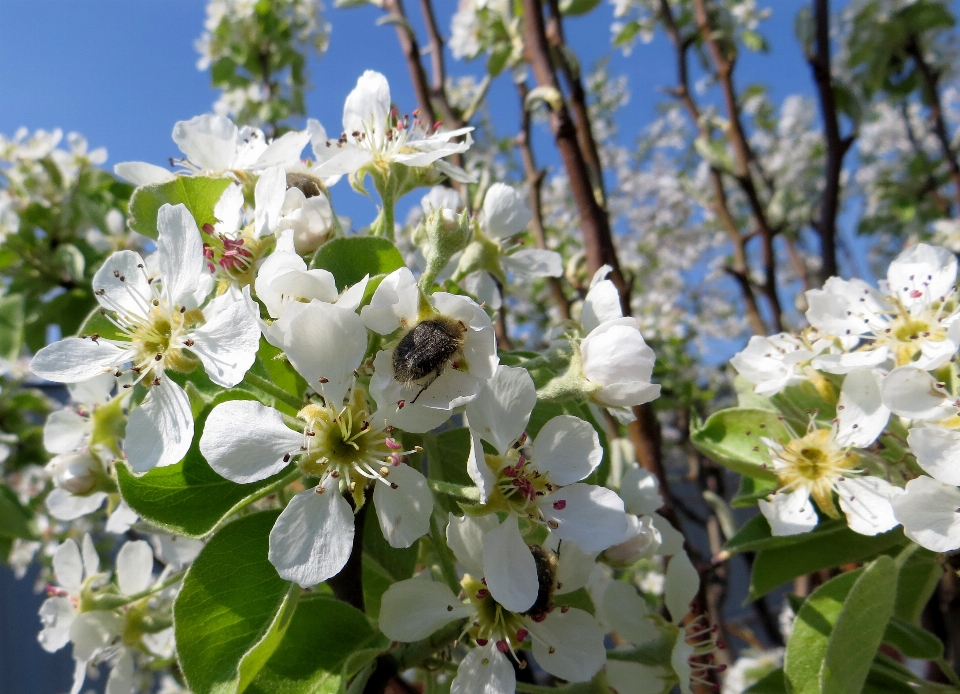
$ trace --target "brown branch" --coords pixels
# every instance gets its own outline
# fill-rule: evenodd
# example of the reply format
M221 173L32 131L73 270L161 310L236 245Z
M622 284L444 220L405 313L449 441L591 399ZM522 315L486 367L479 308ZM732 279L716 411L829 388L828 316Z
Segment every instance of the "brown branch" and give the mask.
M558 0L547 0L551 19L547 30L548 38L556 49L552 54L563 74L569 91L569 101L577 133L577 139L586 162L594 188L601 205L606 205L606 194L602 172L602 166L595 138L592 130L585 91L580 73L570 62L564 34L563 23Z
M733 73L736 57L735 53L727 54L720 45L715 34L705 0L695 0L695 16L701 37L708 49L723 96L728 118L728 137L733 147L736 170L734 176L747 200L754 223L761 236L761 251L764 268L764 294L769 304L774 329L779 332L783 330L782 310L777 290L777 271L774 238L777 231L770 225L754 182L751 167L755 165L755 157L742 125L738 100L733 81Z
M713 205L715 213L722 223L722 227L731 243L733 251L733 265L726 270L738 282L744 301L748 320L754 333L760 335L766 335L768 331L750 281L746 250L746 240L741 233L730 209L721 171L716 167L710 164L710 182L713 194ZM700 110L690 91L687 55L692 43L691 39L682 37L673 15L671 6L667 0L660 0L660 15L669 38L674 46L676 55L678 84L672 92L684 106L691 120L702 137L709 139L710 133L701 119Z
M439 29L431 0L420 0L421 9L427 29L431 62L432 81L430 88L430 94L438 105L444 120L451 129L458 129L464 125L462 120L452 107L446 94L446 75L444 61L444 41Z
M617 287L624 313L630 313L629 300L630 289L621 270L614 244L609 219L594 194L585 158L579 146L576 129L567 106L561 95L556 108L551 108L550 122L556 145L564 165L573 198L579 214L582 237L588 266L588 273L592 274L606 263L612 267L611 279ZM552 61L550 47L547 40L541 0L522 0L524 33L527 56L538 85L555 90L557 95L562 94Z
M409 22L403 6L403 0L385 0L383 7L392 16L399 43L404 54L419 107L424 119L434 119L434 114L430 98L430 90L425 69L421 61L421 56L417 38Z
M957 203L960 205L960 168L947 131L939 90L940 71L928 63L924 57L917 36L912 36L907 46L907 52L913 59L923 79L923 92L924 98L930 110L929 116L932 128L940 146L942 154L947 164L951 179L954 184Z
M532 214L531 226L538 248L547 249L542 206L542 185L545 174L537 167L530 140L531 126L529 112L525 107L528 89L525 81L517 83L517 87L521 110L521 122L520 131L513 142L520 152L528 187L529 204ZM564 293L560 278L549 276L548 281L555 304L560 312L561 318L565 320L570 318L570 301Z
M837 106L832 83L829 0L814 0L814 18L816 33L816 53L808 57L816 85L823 120L826 149L825 182L819 218L813 226L819 235L822 263L820 273L820 284L824 283L829 277L838 275L837 250L837 229L836 224L840 203L840 184L843 158L855 139L855 134L842 138L840 134Z

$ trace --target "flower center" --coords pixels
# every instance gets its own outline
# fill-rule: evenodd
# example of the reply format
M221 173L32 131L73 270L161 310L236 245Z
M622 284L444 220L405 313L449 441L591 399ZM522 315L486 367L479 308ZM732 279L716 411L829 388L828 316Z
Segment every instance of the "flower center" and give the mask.
M833 518L837 512L832 499L832 493L838 481L854 472L860 460L857 455L837 443L833 429L814 429L801 438L790 441L774 454L779 481L784 488L806 489L822 511Z
M245 228L237 239L216 233L212 224L205 224L202 229L204 237L203 252L210 272L217 275L228 284L236 284L241 287L254 284L255 272L258 261L268 249L273 241L272 237L257 239L249 234L249 228Z
M527 517L536 520L541 517L536 503L538 498L556 489L548 480L546 475L539 472L519 450L511 448L505 456L485 455L486 463L498 475L493 495L488 504L511 512L519 516Z
M478 645L484 646L492 639L502 652L518 649L528 633L524 626L521 615L507 610L493 598L486 586L485 580L476 578L466 573L460 583L475 612L474 619L466 631L474 638Z

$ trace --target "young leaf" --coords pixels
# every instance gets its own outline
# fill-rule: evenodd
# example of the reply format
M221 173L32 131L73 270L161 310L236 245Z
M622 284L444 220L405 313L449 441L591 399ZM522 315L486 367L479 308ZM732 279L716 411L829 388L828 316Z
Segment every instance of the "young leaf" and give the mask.
M283 640L249 687L245 691L249 694L332 694L340 690L345 682L363 663L350 656L362 651L374 654L390 645L388 639L373 629L363 613L347 604L324 595L308 595L301 599Z
M189 570L174 606L174 622L179 662L190 689L194 694L236 694L241 680L241 665L246 655L251 652L252 660L245 673L250 680L258 646L270 634L288 594L291 584L281 579L267 557L269 533L278 515L278 511L266 511L241 518L220 530L203 549Z
M125 501L144 519L175 534L191 537L200 537L211 531L218 523L232 514L242 504L283 478L287 471L259 482L241 485L223 478L210 467L199 451L199 442L207 416L216 404L232 399L252 399L249 395L240 391L228 391L223 393L204 409L197 420L195 438L184 460L174 465L154 469L137 478L124 464L116 466L121 493Z
M29 511L21 505L15 493L5 484L0 484L0 537L11 539L15 538L34 539L36 534L31 531L29 523L31 515Z
M19 355L24 337L24 300L21 294L12 294L5 296L0 296L0 358L11 361L16 360Z
M214 215L214 207L233 179L227 177L217 178L198 176L179 176L174 181L137 187L129 201L129 218L128 223L131 229L152 239L158 239L157 220L158 211L163 204L184 204L194 218L199 229L205 224L212 224L217 221Z
M934 660L942 656L944 648L942 642L933 634L894 615L890 619L883 637L883 642L892 645L906 657L927 660Z
M792 439L792 433L776 413L768 410L732 408L716 412L700 425L691 427L691 441L704 454L740 474L761 479L776 479L770 463L770 456L766 447L759 438L764 437L783 443Z
M372 276L386 274L405 266L403 258L396 246L387 239L376 237L344 237L332 240L321 246L316 252L311 264L312 268L326 269L334 275L338 289L342 290L357 283L367 275Z
M810 533L788 536L775 536L771 535L769 524L762 515L757 515L745 523L736 534L724 545L724 549L731 552L743 552L791 546L808 542L813 538L823 539L824 536L845 530L847 526L843 521L830 519L820 522L816 528Z
M847 595L829 638L819 675L820 691L824 694L844 694L861 691L894 609L896 597L897 568L893 558L886 556L881 556L865 567Z

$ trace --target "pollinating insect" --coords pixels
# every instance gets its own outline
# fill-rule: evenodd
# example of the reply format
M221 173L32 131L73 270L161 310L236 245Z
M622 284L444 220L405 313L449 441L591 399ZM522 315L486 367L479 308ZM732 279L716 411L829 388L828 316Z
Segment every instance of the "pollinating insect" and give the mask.
M416 385L425 378L433 376L431 380L423 385L417 397L452 363L456 369L456 356L462 353L466 331L466 327L463 322L442 316L436 316L421 321L400 340L395 349L392 358L394 374L397 381L408 386Z
M298 188L304 195L307 199L321 195L322 191L320 182L312 176L301 173L294 172L286 174L286 185L287 189L294 188Z
M538 581L538 591L536 599L532 606L523 614L530 617L535 621L542 621L552 608L552 600L556 585L556 580L558 559L557 555L538 545L530 545L529 548L535 561Z

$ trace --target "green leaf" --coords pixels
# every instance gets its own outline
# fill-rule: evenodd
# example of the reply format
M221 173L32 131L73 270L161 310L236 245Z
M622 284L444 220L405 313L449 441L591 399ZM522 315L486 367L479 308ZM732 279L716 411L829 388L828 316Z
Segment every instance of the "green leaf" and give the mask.
M798 611L785 653L784 671L787 688L793 694L820 694L819 675L821 665L826 655L830 634L843 607L844 600L862 571L858 570L840 575L821 585L809 596Z
M381 274L386 274L405 266L402 255L395 245L385 238L373 237L345 237L332 240L321 246L315 254L310 267L326 269L334 275L338 289L342 290L357 283L367 275L371 277Z
M363 613L347 604L324 595L308 595L301 599L283 641L246 691L250 694L334 694L350 676L374 655L389 646L388 639L373 629ZM350 658L355 654L364 655L362 659Z
M21 505L15 493L5 484L0 483L0 537L7 538L35 539L35 534L31 529L29 523L31 516L30 512Z
M290 584L281 579L268 559L268 536L280 512L266 511L247 516L230 523L214 535L195 560L188 572L174 606L174 623L179 662L190 689L195 694L233 694L238 691L244 658L248 653L252 656L245 673L249 679L258 656L259 644L277 630L273 628L288 596Z
M782 667L769 673L750 687L744 690L743 694L783 694L786 690L785 676Z
M280 480L292 470L293 466L277 475L255 483L241 485L223 478L210 467L199 451L199 442L207 416L216 404L229 400L252 399L248 394L238 391L228 391L223 393L204 409L197 421L194 440L188 453L182 461L173 465L154 469L137 478L125 465L117 465L118 480L123 498L146 521L180 535L200 538L254 497L264 494L264 490Z
M217 178L201 176L179 176L174 181L137 187L129 201L129 223L130 228L152 239L158 239L157 219L158 211L163 204L184 204L195 219L198 227L202 228L204 224L213 224L217 221L214 215L214 207L233 179L227 177Z
M803 534L788 536L775 536L771 535L769 524L764 516L757 515L744 524L737 533L724 545L724 549L731 552L738 552L755 551L780 547L786 547L809 542L815 538L821 539L825 536L845 530L847 527L845 521L829 519L821 521L812 532Z
M942 642L933 634L894 615L890 619L883 637L883 642L895 646L905 657L927 660L934 660L942 656L944 648Z
M758 499L764 498L778 488L778 482L774 479L758 479L746 476L741 476L739 487L735 496L730 502L731 506L735 508L750 507L755 506Z
M378 617L382 595L392 583L412 577L416 565L418 552L418 542L407 548L392 548L383 536L376 514L368 512L364 525L363 556L362 564L364 600L367 613L374 618Z
M287 593L280 608L277 612L267 631L254 647L244 655L239 666L239 673L240 677L237 692L243 692L257 675L279 646L289 626L299 600L301 592L300 586L291 583L288 587Z
M829 638L824 661L819 672L820 690L823 694L847 694L861 691L866 680L873 660L893 612L896 598L897 568L893 558L886 556L881 556L865 567L848 594Z
M897 558L899 567L898 594L894 615L914 625L919 625L921 615L929 600L940 581L944 571L942 557L936 554L911 543L901 553Z
M762 479L776 479L773 469L765 469L770 463L770 456L766 447L760 439L761 435L784 444L793 438L793 433L776 413L768 410L732 408L716 412L703 423L695 423L691 428L691 440L700 451L712 459L741 474Z
M74 244L66 243L58 246L54 254L54 259L59 266L65 276L71 281L76 282L83 279L85 266L85 258L79 249Z
M872 537L858 534L848 529L843 529L823 535L812 533L801 535L806 540L791 545L758 551L752 568L750 590L747 602L752 601L799 576L815 571L868 560L882 553L894 552L906 541L899 528L887 533Z
M19 357L24 336L24 300L21 294L12 294L5 296L0 296L0 358L11 361L15 360Z

